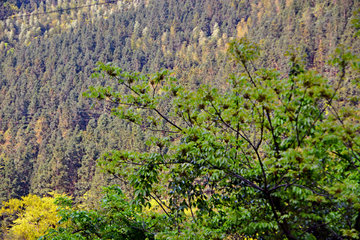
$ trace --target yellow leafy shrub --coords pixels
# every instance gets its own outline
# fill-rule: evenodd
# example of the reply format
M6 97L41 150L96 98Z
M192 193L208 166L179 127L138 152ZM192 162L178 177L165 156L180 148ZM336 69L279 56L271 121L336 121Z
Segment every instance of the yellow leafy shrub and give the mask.
M25 239L29 240L36 239L44 235L47 230L51 228L55 228L59 226L58 221L59 223L60 218L57 213L59 212L57 210L58 206L54 202L56 197L61 196L60 194L52 193L53 197L41 197L31 194L20 199L11 199L7 202L3 202L3 206L0 211L1 215L11 215L16 217L16 220L13 221L13 225L9 228L5 239Z

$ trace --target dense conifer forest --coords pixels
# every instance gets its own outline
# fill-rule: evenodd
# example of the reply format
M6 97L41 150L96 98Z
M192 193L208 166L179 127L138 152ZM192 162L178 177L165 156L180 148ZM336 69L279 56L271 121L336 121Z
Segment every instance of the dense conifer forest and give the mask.
M179 85L190 91L198 91L203 84L209 84L223 94L231 92L234 86L227 80L232 73L245 73L249 70L241 64L245 60L235 52L228 54L237 38L256 43L261 52L257 59L245 58L253 72L266 67L279 72L279 76L290 76L295 71L302 72L301 68L321 74L326 78L328 86L335 86L340 70L328 63L337 48L343 46L354 54L359 54L360 40L353 35L357 32L356 23L360 2L356 0L157 0L119 1L112 3L77 0L9 0L0 2L0 200L4 204L11 199L19 199L29 196L44 202L57 195L63 207L62 217L70 218L66 206L77 206L79 212L91 209L102 209L89 214L89 223L108 208L101 206L100 198L109 202L117 195L125 215L135 223L121 235L106 235L108 230L95 234L90 232L78 238L62 237L52 239L152 239L155 235L161 239L171 235L174 239L204 239L212 236L216 239L324 239L355 239L360 229L360 222L352 231L344 232L343 238L337 237L341 230L324 228L320 219L316 219L304 236L294 231L280 220L279 228L269 226L256 226L259 230L253 233L240 224L230 223L223 232L208 230L181 231L176 223L178 216L170 218L178 228L179 236L195 234L199 238L174 238L176 232L171 226L161 226L148 229L141 225L144 212L153 210L143 210L138 213L129 212L124 194L112 185L121 186L127 197L134 199L139 195L129 179L124 181L121 174L109 168L104 157L100 165L98 159L110 151L132 150L145 153L154 151L151 144L145 144L153 135L145 129L150 126L133 120L125 113L110 114L117 102L105 101L109 94L102 98L89 94L87 99L82 95L92 86L112 86L112 91L127 95L134 89L122 87L105 76L97 78L92 77L97 62L111 63L129 74L168 74L160 71L167 69L172 71L171 76L178 79ZM358 97L358 89L351 84L359 75L357 71L349 69L341 87L335 89L341 105L350 105L357 111L358 103L348 100ZM2 239L36 239L42 235L21 235L21 231L9 233L8 228L13 226L16 215L2 210ZM166 99L160 99L156 108L161 112L170 113L179 108ZM182 141L178 135L167 136L165 131L173 131L171 126L166 126L162 135L177 143ZM104 66L99 68L112 77L115 70ZM117 216L118 222L113 224L127 225L126 217ZM298 63L292 58L291 48L301 59ZM106 229L108 222L104 221L104 225L94 227L94 229ZM213 229L216 223L212 222L203 229ZM207 217L215 219L219 209ZM254 139L259 133L251 129ZM354 214L351 221L360 221ZM112 186L103 193L102 187ZM269 231L268 238L260 234ZM261 180L253 178L255 183L260 184ZM238 229L244 227L245 235ZM194 208L202 209L200 203ZM162 119L163 124L168 124L167 120ZM261 220L270 224L272 220ZM180 176L189 174L180 172ZM68 232L77 232L76 228Z

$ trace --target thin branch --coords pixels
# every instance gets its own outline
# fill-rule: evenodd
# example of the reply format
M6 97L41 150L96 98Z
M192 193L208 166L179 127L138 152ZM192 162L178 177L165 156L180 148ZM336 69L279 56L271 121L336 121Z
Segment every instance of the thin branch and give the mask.
M156 129L150 128L138 123L134 122L133 123L141 127L154 132L160 132L175 133L180 133L178 132L173 131L162 129Z
M158 204L163 210L168 217L171 218L169 214L165 209L160 201L156 200L158 199L156 198L150 193L149 194Z
M286 188L284 190L286 191L287 188L295 184L295 183L299 181L300 180L296 180L291 183L288 183L276 186L268 190L270 192L274 191L274 190L284 187Z
M272 136L276 149L277 158L281 157L280 156L280 148L278 143L276 139L275 132L274 132L275 130L272 124L272 123L269 112L270 111L266 110L267 119L268 119L270 125L270 129Z
M249 180L234 172L228 169L222 168L214 165L208 161L206 162L211 165L214 169L222 170L226 172L227 174L237 178L243 181L248 185L261 191L264 192L264 189L263 189L255 184Z
M252 77L250 72L249 71L245 61L243 59L241 62L243 65L251 81L251 83L255 86L253 87L257 87L257 86Z
M299 137L300 135L299 131L298 122L302 106L303 106L303 102L302 100L298 109L298 111L296 115L295 121L296 137L298 143L298 147L300 147L300 141ZM303 95L302 99L304 99L306 93L308 88L306 88Z
M153 110L158 114L165 120L173 126L180 130L181 131L183 131L182 128L181 128L175 124L173 123L169 120L156 109L154 108Z
M339 235L332 229L326 224L325 224L328 229L337 237L337 239L343 240L345 238L343 238Z
M330 201L331 199L331 197L327 195L323 194L320 193L308 187L302 185L294 184L294 186L295 186L306 189L317 195L322 196L329 199Z
M212 106L216 112L217 115L220 119L223 124L227 127L233 131L237 133L239 133L240 136L245 140L252 146L254 147L252 143L245 134L243 134L239 131L238 131L226 123L221 116L221 113L219 113L215 106L214 106L212 102L210 102Z

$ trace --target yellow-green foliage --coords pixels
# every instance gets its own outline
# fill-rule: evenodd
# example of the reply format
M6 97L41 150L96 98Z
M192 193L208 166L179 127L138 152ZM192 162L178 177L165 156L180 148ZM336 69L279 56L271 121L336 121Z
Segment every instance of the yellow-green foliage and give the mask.
M31 194L20 199L11 199L7 202L3 202L3 206L0 211L0 215L11 215L16 216L16 220L13 221L13 225L8 229L7 235L5 239L24 239L29 240L36 239L43 235L49 228L53 228L59 226L58 221L59 223L60 218L57 214L57 210L58 206L54 202L56 197L61 196L60 194L52 193L53 197L41 197Z

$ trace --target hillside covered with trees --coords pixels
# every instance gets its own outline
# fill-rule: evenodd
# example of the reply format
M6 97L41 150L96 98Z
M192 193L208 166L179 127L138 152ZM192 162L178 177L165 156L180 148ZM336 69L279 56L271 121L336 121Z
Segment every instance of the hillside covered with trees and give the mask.
M351 164L334 164L341 159L352 161L358 157L356 148L358 131L354 125L351 133L339 126L337 131L344 131L356 141L351 146L319 141L315 136L329 132L308 132L309 124L320 129L341 123L342 106L352 108L349 112L358 112L358 88L352 84L359 75L355 63L351 71L348 66L339 66L344 52L333 53L341 46L351 49L352 54L359 54L360 42L356 36L356 12L360 7L358 0L319 0L315 1L301 0L164 0L118 1L113 3L73 0L33 1L8 1L0 3L0 92L0 200L19 199L25 196L51 197L50 192L72 196L73 200L63 197L58 203L63 207L62 216L77 222L76 214L85 214L90 225L103 216L104 221L92 229L103 229L99 236L89 230L89 225L83 227L91 232L73 239L125 239L130 236L140 239L159 237L175 236L181 232L184 237L194 234L199 237L238 238L245 236L256 238L264 232L271 240L278 236L285 236L289 239L327 239L336 239L344 228L343 237L354 237L360 229L360 218L356 216L358 189L356 183L358 162ZM212 167L206 174L201 172L201 163L181 171L177 168L161 169L117 168L116 164L119 160L108 155L99 162L99 158L112 151L135 151L146 155L137 158L148 159L146 153L156 152L154 146L148 142L153 137L154 121L166 125L156 137L165 141L158 146L175 159L179 159L178 152L191 150L181 149L184 142L196 142L192 137L202 139L200 132L174 133L174 125L193 128L199 120L199 127L220 134L221 141L228 142L231 150L238 144L246 152L238 153L240 147L236 148L236 156L248 156L250 163L227 169L236 172L250 170L244 173L253 184L247 194L231 192L232 187L247 189L242 180L226 179L226 170ZM122 70L103 65L99 69L109 76L135 80L128 85L140 83L145 93L149 91L143 84L154 85L143 76L157 72L159 78L167 78L169 73L161 69L170 69L172 77L177 79L179 90L171 82L161 83L151 96L160 95L155 109L165 114L179 114L179 120L169 121L141 112L121 112L113 98L116 91L126 96L135 91L105 77L91 77L98 61L119 66ZM286 104L275 106L273 96L267 96L278 82L268 86L260 93L243 82L253 75L259 80L263 77L283 79L288 92L284 100L299 97L309 91L292 93L291 81L299 75L311 78L315 85L301 87L315 88L306 105L310 116L294 107L288 111ZM206 110L211 101L200 103L199 99L207 99L203 84L209 84L217 91L213 97L226 114L235 114L235 104L244 106L250 104L233 99L248 90L248 99L252 99L263 108L260 112L252 112L247 108L248 114L234 120L229 117L220 123L216 112L207 111L212 118L206 120L196 109ZM157 210L158 215L151 216L151 210L132 210L132 206L140 207L149 202L148 184L154 186L170 179L181 189L171 189L171 184L164 189L157 189L160 198L151 199L153 206L163 201L169 206L169 225L161 225L165 210ZM266 189L272 186L262 187L261 172L272 177L274 191L282 184L286 184L275 197L279 205L288 206L293 199L307 199L317 210L307 205L286 208L290 215L285 217L285 207L267 206ZM294 113L296 117L283 116L276 120L284 124L284 128L267 140L263 145L274 145L265 147L258 142L261 126L269 128L264 118L279 111ZM253 159L280 158L281 153L274 151L284 144L282 151L292 149L300 154L289 167L266 160L267 171L252 163ZM229 200L256 207L241 210L259 218L258 225L246 228L249 219L241 218L224 202L216 199L226 195ZM309 153L304 147L310 143L323 149L324 163L321 168L323 179L318 178ZM300 115L306 130L297 130L297 145L285 144L295 124L285 126L286 122L298 121ZM5 230L14 223L15 216L6 210L2 216L3 238L16 239ZM353 177L354 191L344 190L349 202L342 211L334 210L345 204L337 189L346 188L348 174ZM233 121L250 126L246 130L253 142L238 142L240 131L233 128ZM287 195L282 192L292 188L294 183L303 186L310 192L319 191L321 198L293 189L293 195ZM128 226L121 238L108 229L113 218L117 220L118 226ZM190 215L203 229L192 229L192 224L172 227ZM339 179L344 185L332 184L326 173L329 168L339 169L331 179ZM63 232L54 233L53 238L58 239L78 230L60 226ZM122 209L124 216L120 217L111 207L102 205L104 199ZM136 176L142 176L142 171L151 173L155 170L154 176L143 176L143 182L135 184ZM202 180L219 182L214 189L201 189L206 185ZM111 91L95 90L90 87L111 85ZM319 217L334 213L327 226ZM336 99L336 108L327 111L322 107L335 104L328 96ZM307 178L313 182L293 183L290 179ZM142 105L129 97L128 102L140 110ZM163 96L168 90L177 100L173 102ZM102 186L120 185L124 192L111 186L102 194ZM304 211L302 221L296 219L295 211ZM141 224L148 218L152 219L146 226L159 226L152 229ZM219 148L215 148L207 154L217 156ZM337 87L342 68L347 70ZM150 97L138 101L151 105ZM242 46L251 49L242 57ZM190 91L194 95L192 103L186 96ZM190 199L196 202L189 213ZM354 61L355 57L347 57L346 64ZM253 53L250 42L258 44ZM81 95L91 88L87 99ZM195 188L192 194L180 191ZM229 214L234 217L229 223L225 219ZM70 211L68 207L76 205L80 208ZM273 70L259 74L261 68ZM311 211L322 212L313 218ZM187 178L193 179L185 184L180 182ZM242 81L234 80L246 73ZM327 118L330 113L335 114L335 119ZM241 38L249 42L244 43L235 41ZM336 220L349 222L343 226ZM216 230L217 223L225 227ZM317 72L325 78L317 79ZM351 124L358 121L354 115ZM300 225L304 230L295 231ZM337 59L329 65L329 59ZM229 74L235 74L230 82ZM293 173L301 168L301 174ZM129 205L129 199L137 203ZM157 176L162 170L164 177ZM224 97L235 91L235 95ZM118 114L111 114L111 108ZM322 125L316 125L319 118ZM212 196L208 202L205 196ZM271 214L281 216L272 218Z

